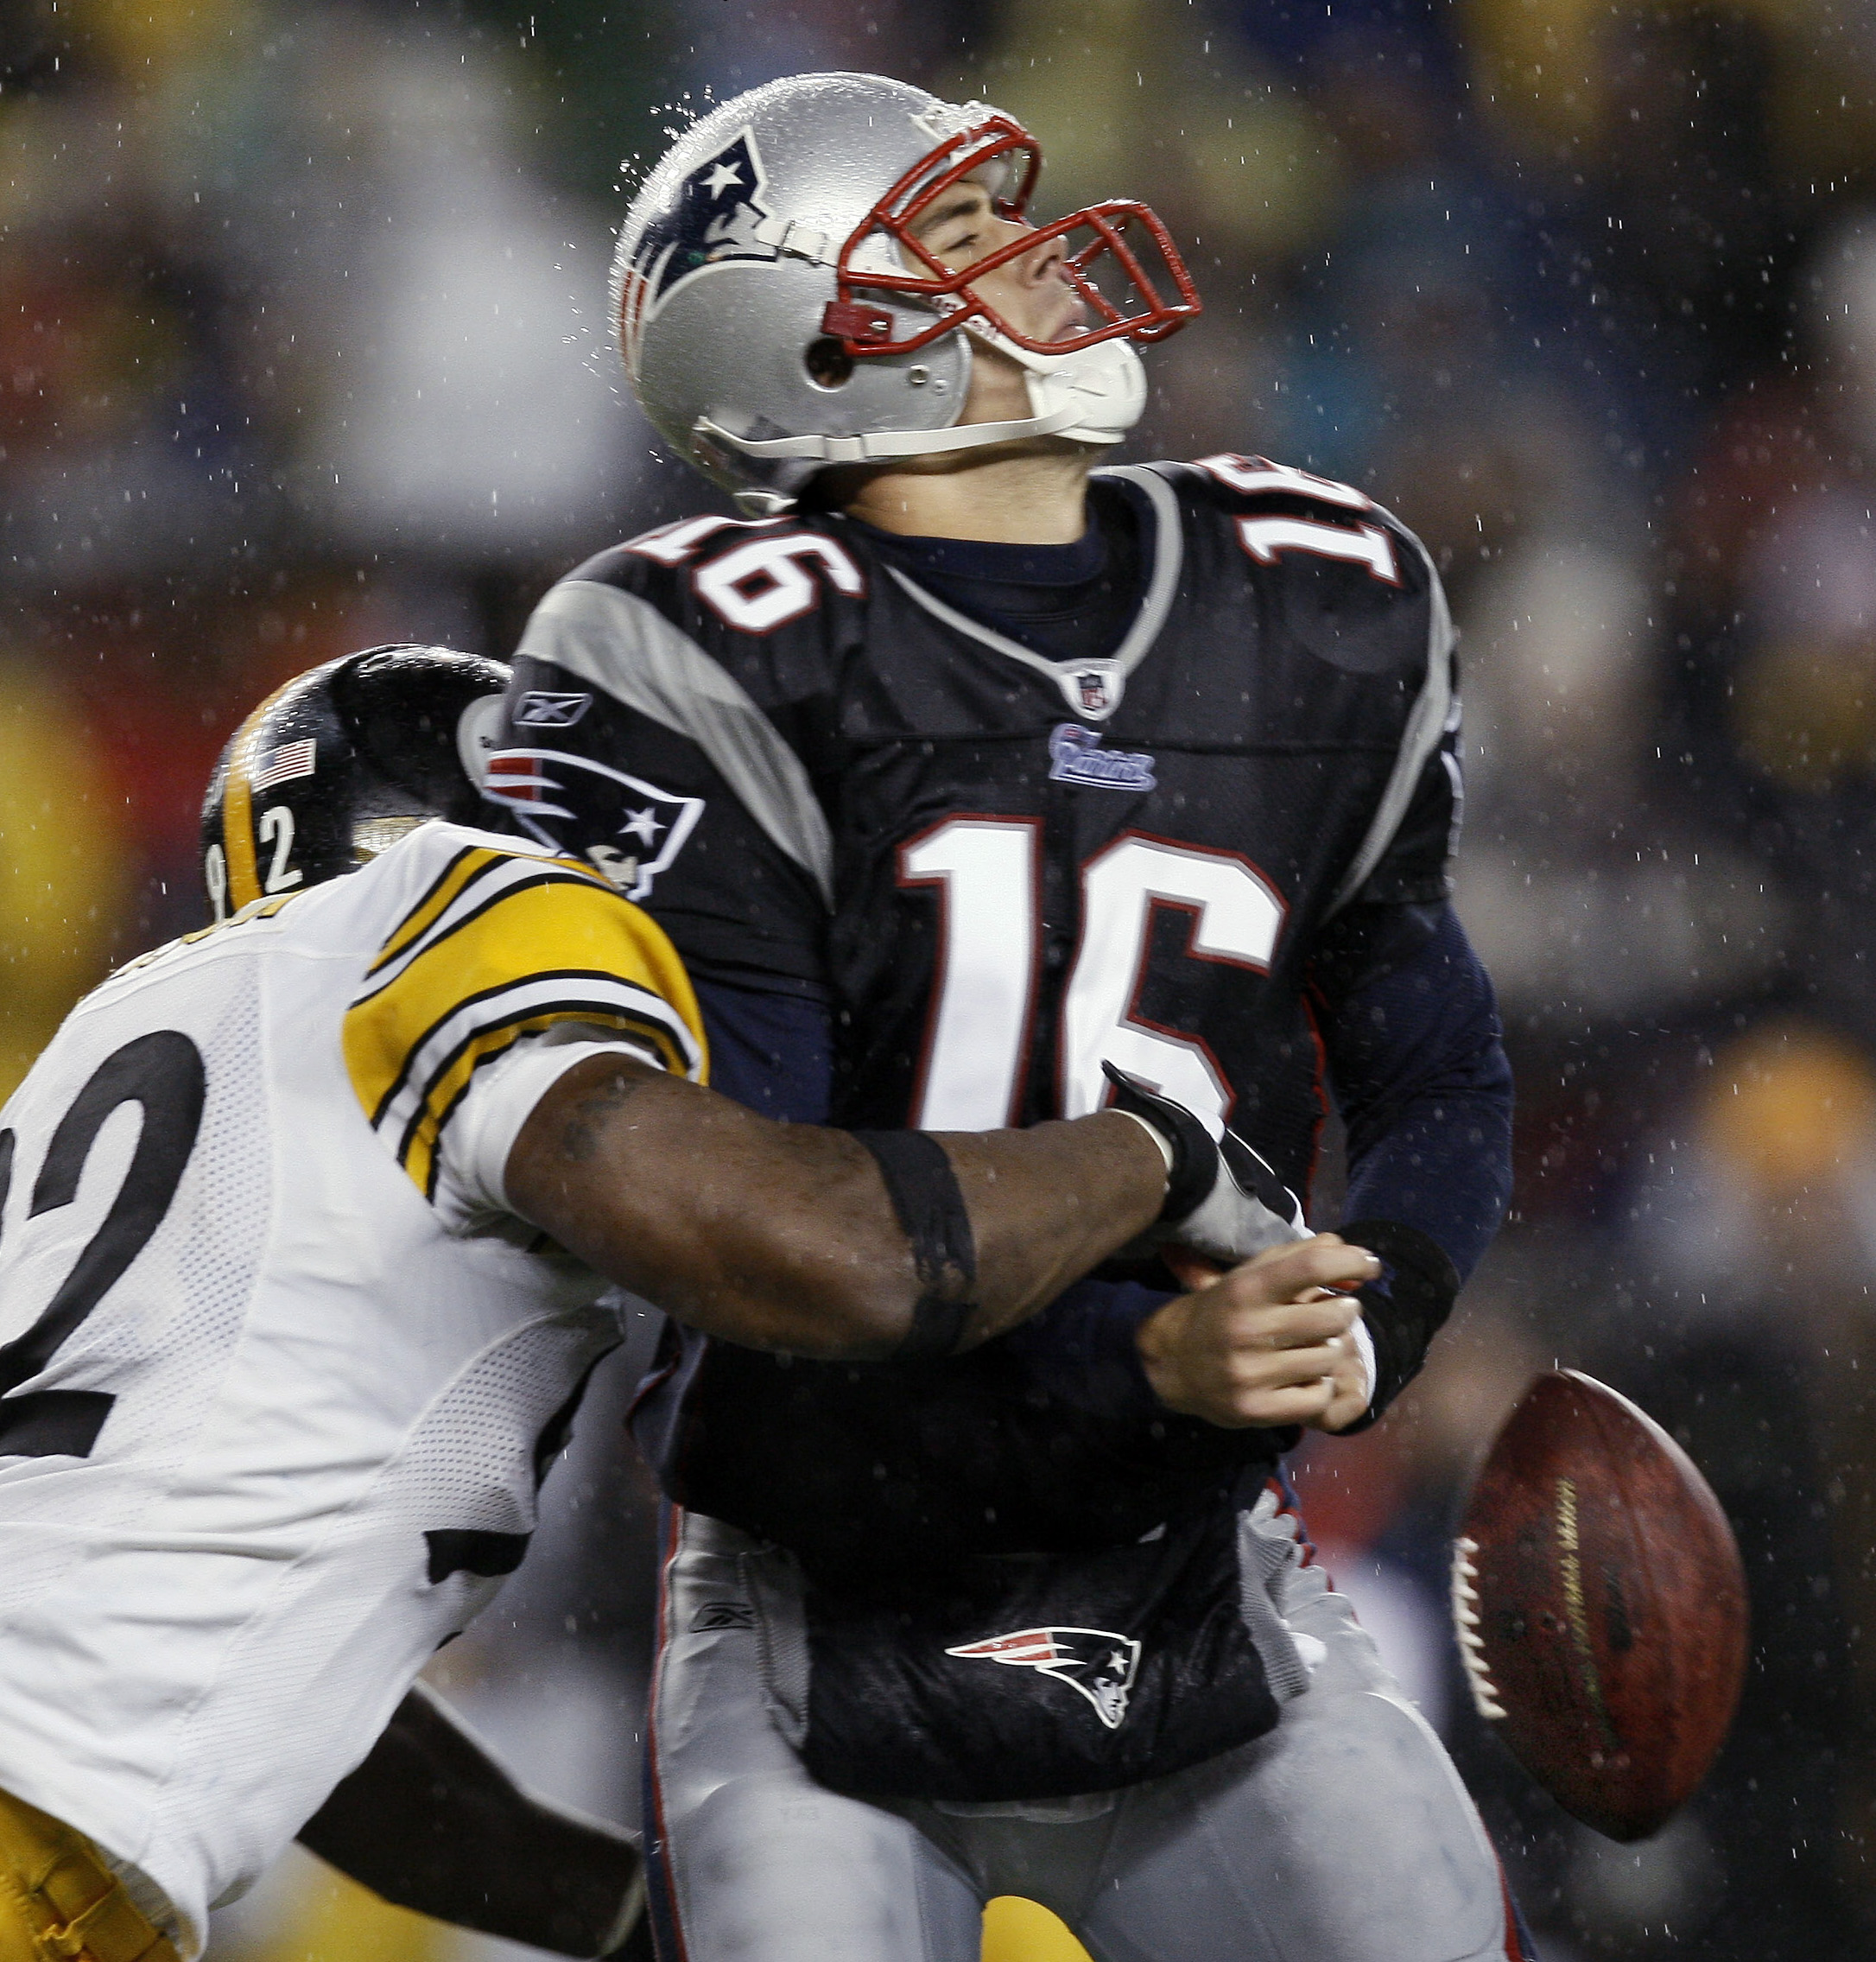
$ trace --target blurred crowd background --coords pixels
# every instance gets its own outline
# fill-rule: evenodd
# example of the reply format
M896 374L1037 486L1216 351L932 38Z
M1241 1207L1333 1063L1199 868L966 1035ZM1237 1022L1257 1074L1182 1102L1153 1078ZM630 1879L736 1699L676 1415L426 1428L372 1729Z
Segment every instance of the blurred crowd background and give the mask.
M700 105L805 67L875 68L1011 110L1044 138L1043 213L1109 194L1147 197L1187 247L1207 314L1150 360L1154 405L1133 454L1258 452L1369 486L1438 553L1462 628L1470 797L1459 905L1499 983L1520 1090L1515 1213L1418 1388L1377 1432L1310 1450L1300 1475L1317 1535L1487 1808L1546 1957L1860 1958L1876 1942L1876 1431L1865 1388L1876 1373L1876 4L1860 0L16 0L0 12L0 1095L75 997L114 961L200 921L195 812L212 757L244 708L288 672L374 640L421 638L504 656L543 587L590 550L713 497L654 446L618 383L604 315L609 244L638 168ZM1621 1850L1574 1825L1524 1781L1464 1702L1442 1617L1446 1544L1466 1476L1529 1373L1562 1360L1633 1393L1690 1446L1737 1523L1754 1594L1754 1655L1739 1729L1707 1794L1656 1842ZM650 1489L615 1441L629 1358L591 1404L533 1561L439 1675L542 1787L630 1819L650 1597ZM499 1952L379 1912L296 1855L217 1934L220 1962L390 1962Z

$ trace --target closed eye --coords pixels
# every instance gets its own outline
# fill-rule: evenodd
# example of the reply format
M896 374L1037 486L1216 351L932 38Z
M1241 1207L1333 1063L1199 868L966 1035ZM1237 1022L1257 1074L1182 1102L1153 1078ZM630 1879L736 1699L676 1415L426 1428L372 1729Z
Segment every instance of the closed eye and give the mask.
M988 194L979 186L960 187L960 194L946 200L916 227L927 248L939 257L956 258L985 250L987 235L984 225L990 211Z

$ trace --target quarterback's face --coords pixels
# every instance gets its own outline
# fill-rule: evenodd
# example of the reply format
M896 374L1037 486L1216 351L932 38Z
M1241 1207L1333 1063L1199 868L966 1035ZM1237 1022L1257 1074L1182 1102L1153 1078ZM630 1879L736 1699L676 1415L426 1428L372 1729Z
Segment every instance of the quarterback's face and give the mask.
M1035 340L1052 341L1082 325L1087 308L1068 277L1064 242L1057 237L986 273L973 288L1017 332ZM987 186L968 178L950 187L913 227L921 243L951 271L962 270L1034 229L1025 223L998 215Z

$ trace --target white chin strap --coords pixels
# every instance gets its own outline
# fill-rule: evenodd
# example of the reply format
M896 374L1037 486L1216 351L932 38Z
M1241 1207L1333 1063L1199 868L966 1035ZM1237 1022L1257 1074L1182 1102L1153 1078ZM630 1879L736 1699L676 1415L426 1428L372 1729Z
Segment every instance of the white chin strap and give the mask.
M1054 355L1031 353L973 321L966 330L1022 366L1032 412L1029 418L954 425L949 429L871 432L856 435L809 435L762 441L745 440L704 416L694 425L695 433L744 455L764 459L795 459L827 463L867 463L963 449L1050 435L1104 448L1119 441L1144 413L1147 391L1144 368L1131 344L1121 337Z
M1025 380L1036 423L1052 420L1072 409L1075 420L1051 430L1069 439L1103 448L1117 443L1140 419L1147 403L1144 370L1132 343L1122 337L1055 355L1036 353L1021 348L995 331L973 323L968 328L981 342L1010 358L1025 371Z

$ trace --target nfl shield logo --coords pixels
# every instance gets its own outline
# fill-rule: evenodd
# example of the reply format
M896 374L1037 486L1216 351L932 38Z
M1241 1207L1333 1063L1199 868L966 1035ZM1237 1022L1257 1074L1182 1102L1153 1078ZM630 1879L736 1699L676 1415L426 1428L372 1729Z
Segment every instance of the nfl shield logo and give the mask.
M1111 706L1109 688L1106 677L1098 670L1082 670L1074 676L1080 706L1083 713L1093 715L1104 715Z

